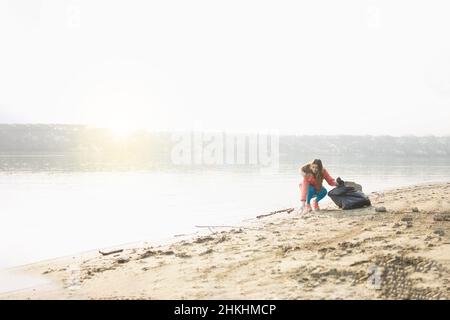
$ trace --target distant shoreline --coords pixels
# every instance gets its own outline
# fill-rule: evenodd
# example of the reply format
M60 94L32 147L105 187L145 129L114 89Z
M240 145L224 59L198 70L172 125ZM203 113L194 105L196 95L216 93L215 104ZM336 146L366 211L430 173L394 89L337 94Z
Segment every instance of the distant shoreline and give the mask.
M442 183L428 183L372 193L371 198L374 206L385 206L388 213L376 213L373 207L345 212L330 207L321 212L301 216L297 213L287 214L278 214L232 228L216 229L217 233L199 235L158 246L152 245L132 245L121 253L105 256L93 252L72 257L53 259L16 268L13 271L44 278L52 282L51 286L46 285L26 290L0 294L0 299L17 298L45 299L49 298L112 299L118 298L161 299L226 299L230 298L269 299L313 299L317 298L338 299L362 298L367 299L389 298L400 299L412 298L423 299L449 298L450 286L445 280L449 278L450 262L450 222L446 222L450 217L450 182ZM405 268L409 285L402 289L395 289L390 282L381 282L381 289L368 288L366 273L371 264L383 266L387 263L392 268ZM78 266L76 279L70 279L69 268L72 264ZM70 287L68 281L76 282L76 289ZM416 277L414 272L423 273L423 277Z

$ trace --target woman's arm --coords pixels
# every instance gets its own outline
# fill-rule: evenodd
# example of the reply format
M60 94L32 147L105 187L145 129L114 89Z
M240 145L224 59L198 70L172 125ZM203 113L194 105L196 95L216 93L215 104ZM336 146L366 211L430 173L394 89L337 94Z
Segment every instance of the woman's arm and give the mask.
M335 179L332 178L326 169L324 169L323 172L323 176L324 178L330 186L337 186L337 184L335 180Z
M304 202L306 201L307 193L307 191L309 187L310 183L308 178L306 176L303 180L303 183L300 185L301 201Z

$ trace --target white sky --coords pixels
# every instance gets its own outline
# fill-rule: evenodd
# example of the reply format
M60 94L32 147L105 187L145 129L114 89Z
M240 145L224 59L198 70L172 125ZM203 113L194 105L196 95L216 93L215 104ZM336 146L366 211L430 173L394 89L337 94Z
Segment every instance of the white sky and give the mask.
M281 133L316 134L385 134L450 135L450 25L448 1L336 1L190 0L138 1L0 0L0 122L55 123L80 123L124 129L143 127L156 130L201 128L205 130L256 131L276 130Z

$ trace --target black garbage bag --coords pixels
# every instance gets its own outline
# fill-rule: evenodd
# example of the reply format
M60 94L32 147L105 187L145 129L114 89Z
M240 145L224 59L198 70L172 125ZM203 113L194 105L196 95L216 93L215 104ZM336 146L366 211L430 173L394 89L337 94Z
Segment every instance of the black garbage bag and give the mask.
M363 192L356 189L354 185L345 182L340 178L338 178L337 181L338 186L330 191L329 191L328 195L338 207L344 210L355 209L362 208L367 206L371 206L370 200Z

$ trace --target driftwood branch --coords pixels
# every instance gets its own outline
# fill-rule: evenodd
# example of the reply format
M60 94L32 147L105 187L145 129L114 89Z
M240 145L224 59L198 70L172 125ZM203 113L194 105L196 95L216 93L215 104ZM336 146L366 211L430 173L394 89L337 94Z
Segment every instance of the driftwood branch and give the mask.
M236 226L224 225L197 225L194 227L201 228L236 228Z
M110 255L123 252L123 249L117 249L119 250L110 251L108 252L100 251L98 252L104 256Z
M201 228L208 228L211 232L212 230L212 228L230 228L243 229L256 230L260 230L256 228L252 228L240 226L222 225L197 225L194 227Z
M288 209L284 209L271 212L267 214L263 214L256 217L256 218L260 219L261 218L267 217L278 213L282 213L285 212L289 214L294 211L294 208L286 208Z
M213 228L233 228L242 229L257 230L261 230L259 229L240 226L224 225L197 225L194 227L199 228L207 228L213 233L214 233ZM278 213L282 213L285 212L289 214L295 210L294 208L288 208L284 209L271 212L267 214L263 214L256 217L258 219L273 215Z

